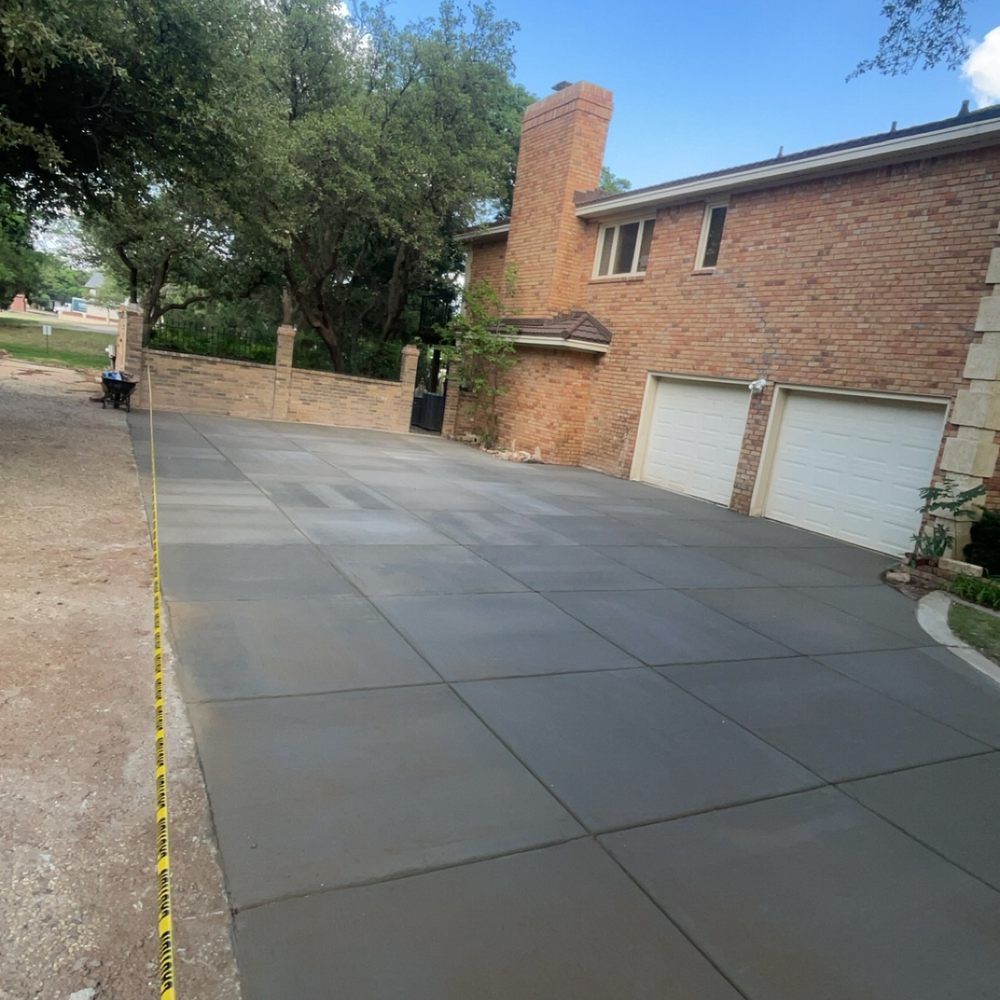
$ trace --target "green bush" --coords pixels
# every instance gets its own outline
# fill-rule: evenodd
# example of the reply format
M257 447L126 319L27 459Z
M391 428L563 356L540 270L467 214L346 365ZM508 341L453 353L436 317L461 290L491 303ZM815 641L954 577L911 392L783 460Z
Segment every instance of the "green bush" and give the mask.
M965 576L958 576L951 584L950 588L951 592L964 599L991 609L1000 610L1000 583L987 578L981 578Z
M1000 575L1000 510L984 510L981 520L972 525L970 531L971 542L963 548L965 559L970 562L983 567L987 574L994 576Z

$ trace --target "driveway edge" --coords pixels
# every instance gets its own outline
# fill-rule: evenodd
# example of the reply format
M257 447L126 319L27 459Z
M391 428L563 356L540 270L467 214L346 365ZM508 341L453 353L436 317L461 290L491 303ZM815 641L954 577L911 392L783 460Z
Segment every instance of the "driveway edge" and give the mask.
M947 620L952 603L963 603L944 591L931 591L918 601L917 612L917 620L926 633L938 643L944 646L994 683L1000 686L1000 667L981 653L959 638L950 628Z

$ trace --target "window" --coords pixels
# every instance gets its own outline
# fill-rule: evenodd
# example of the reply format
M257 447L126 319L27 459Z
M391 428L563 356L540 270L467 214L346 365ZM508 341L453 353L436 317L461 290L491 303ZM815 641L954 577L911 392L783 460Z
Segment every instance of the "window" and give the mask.
M717 265L728 207L728 202L707 205L697 255L696 269L712 269Z
M655 219L647 219L616 225L603 226L599 234L597 258L595 262L594 277L603 277L645 273L649 256Z

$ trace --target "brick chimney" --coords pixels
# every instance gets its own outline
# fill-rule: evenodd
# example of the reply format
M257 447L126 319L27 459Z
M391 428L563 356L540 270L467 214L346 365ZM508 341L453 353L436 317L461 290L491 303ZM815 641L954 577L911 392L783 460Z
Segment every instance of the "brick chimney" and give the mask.
M528 107L524 114L506 257L506 264L516 267L516 282L513 299L505 310L509 315L548 317L580 305L584 282L589 274L588 265L580 261L581 241L586 224L575 216L573 192L594 190L598 186L612 107L612 92L585 81L564 87Z

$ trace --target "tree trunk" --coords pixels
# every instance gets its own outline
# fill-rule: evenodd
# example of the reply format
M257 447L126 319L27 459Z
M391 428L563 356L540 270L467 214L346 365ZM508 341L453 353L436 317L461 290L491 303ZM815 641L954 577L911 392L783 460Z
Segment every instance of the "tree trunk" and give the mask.
M398 332L399 324L407 305L410 289L410 279L416 255L405 244L401 244L397 251L392 274L387 291L386 309L382 327L382 342L387 342Z
M323 294L323 279L306 284L296 281L294 271L289 260L286 259L285 272L287 288L295 302L304 321L319 334L327 347L334 371L341 374L344 370L345 366L343 353L337 332L326 305Z

